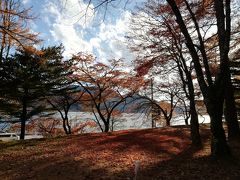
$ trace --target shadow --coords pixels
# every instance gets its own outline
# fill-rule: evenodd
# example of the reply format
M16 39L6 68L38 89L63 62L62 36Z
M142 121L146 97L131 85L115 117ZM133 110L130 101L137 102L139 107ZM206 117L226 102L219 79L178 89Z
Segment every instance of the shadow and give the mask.
M210 130L206 128L201 129L201 135L203 139L204 149L199 149L191 146L190 136L189 128L180 128L175 127L173 128L152 129L123 131L108 133L85 134L80 136L68 136L61 138L49 140L50 144L40 140L31 144L26 144L26 148L21 152L9 153L7 157L3 157L0 152L0 175L1 179L72 179L88 179L133 179L134 175L135 162L139 160L140 166L138 172L137 179L238 179L240 176L240 163L234 159L227 161L215 161L209 157L209 151L204 151L209 145ZM239 142L234 148L240 148Z
M192 157L193 152L195 152L194 148L189 148L189 149L169 160L160 162L148 167L140 168L137 179L195 179L199 179L203 180L208 179L208 180L215 179L236 179L236 180L240 178L240 165L239 161L235 159L227 160L216 160L212 159L210 155L207 155L199 157Z
M137 130L133 131L129 131L113 134L112 134L107 138L97 143L97 147L102 146L103 150L105 147L106 149L108 144L116 144L115 148L109 150L113 153L127 153L131 148L147 152L148 153L166 153L170 155L173 155L179 152L184 146L188 146L190 142L189 139L189 133L181 129L175 129L173 132L172 129L164 128L161 129L149 129L138 131ZM171 146L170 150L169 146Z
M40 144L38 143L42 143L46 141L48 139L42 138L40 139L36 139L20 140L16 140L5 142L0 142L0 150L3 151L10 149L19 148L20 145L23 148L29 146L34 146Z

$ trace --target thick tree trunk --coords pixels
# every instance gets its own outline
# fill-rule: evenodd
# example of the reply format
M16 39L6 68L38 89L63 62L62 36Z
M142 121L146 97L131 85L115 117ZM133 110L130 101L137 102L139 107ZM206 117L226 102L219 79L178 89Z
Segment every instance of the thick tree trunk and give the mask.
M21 130L20 139L23 140L24 140L25 136L25 129L27 117L27 102L25 98L23 98L22 105L23 105L22 109L21 120Z
M214 115L209 117L211 118L211 129L212 133L211 146L211 152L213 156L220 157L225 157L230 155L230 150L227 144L226 139L225 133L223 128L222 125L222 118L218 116Z
M210 117L211 123L210 121L212 135L211 142L211 154L215 157L226 157L232 155L230 154L230 150L229 148L226 140L226 136L224 131L222 123L223 107L223 100L215 98L217 97L212 96L211 99L207 99L206 104L207 110Z
M233 87L231 82L230 77L229 77L226 84L225 89L225 99L224 114L228 129L228 139L239 138L240 136L240 132L237 115L237 112L235 104L234 92Z

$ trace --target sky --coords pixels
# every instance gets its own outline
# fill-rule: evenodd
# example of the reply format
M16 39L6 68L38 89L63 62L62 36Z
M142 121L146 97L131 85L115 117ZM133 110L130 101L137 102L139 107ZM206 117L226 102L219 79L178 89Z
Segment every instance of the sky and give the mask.
M78 0L23 0L24 7L32 7L32 12L37 17L31 24L31 29L35 32L40 32L39 36L43 41L42 45L45 46L63 44L65 48L64 55L65 58L70 58L73 53L83 52L92 53L97 57L97 61L100 61L106 63L111 59L115 58L117 59L122 58L129 62L134 59L134 56L126 46L126 41L124 37L128 29L128 25L130 20L131 14L130 10L136 5L129 2L126 7L123 1L119 1L115 4L109 5L106 12L103 6L94 11L94 7L97 5L96 0L88 6L88 1Z

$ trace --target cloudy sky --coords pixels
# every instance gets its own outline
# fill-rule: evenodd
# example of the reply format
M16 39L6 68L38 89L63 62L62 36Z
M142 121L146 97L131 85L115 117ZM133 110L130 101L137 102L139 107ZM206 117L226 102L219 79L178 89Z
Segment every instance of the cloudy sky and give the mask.
M28 7L32 6L33 12L38 17L32 24L33 31L40 32L40 38L44 40L44 45L46 46L50 45L63 44L65 48L64 56L69 57L73 54L82 51L92 53L97 56L98 61L107 62L108 59L117 58L124 58L130 61L134 57L127 48L124 37L124 36L128 29L129 20L131 16L130 10L136 5L129 2L126 7L123 1L118 1L117 3L109 5L107 11L102 7L98 8L97 11L93 8L97 6L97 0L88 6L87 1L79 0L23 0L24 6Z

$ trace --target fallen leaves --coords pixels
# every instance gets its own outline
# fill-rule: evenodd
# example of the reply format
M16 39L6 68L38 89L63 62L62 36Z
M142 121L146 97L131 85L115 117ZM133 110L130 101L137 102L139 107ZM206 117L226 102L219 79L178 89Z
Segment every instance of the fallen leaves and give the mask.
M207 177L206 173L215 173L217 168L223 178L222 170L226 168L221 165L212 164L209 157L209 143L205 143L206 148L202 150L197 150L191 149L188 128L170 128L155 129L135 130L122 131L107 133L99 133L87 134L35 141L28 140L23 143L14 144L14 148L7 144L3 146L3 151L0 152L0 174L2 179L25 179L30 177L40 179L52 178L69 179L124 179L133 178L135 169L136 162L138 162L138 179L145 179L151 177L158 179L173 179L194 177L196 179L198 173L202 176ZM232 177L239 175L238 166L233 167L230 165L225 171L229 171L231 167ZM204 138L207 140L209 129L202 132ZM207 172L205 173L201 170L203 169Z

